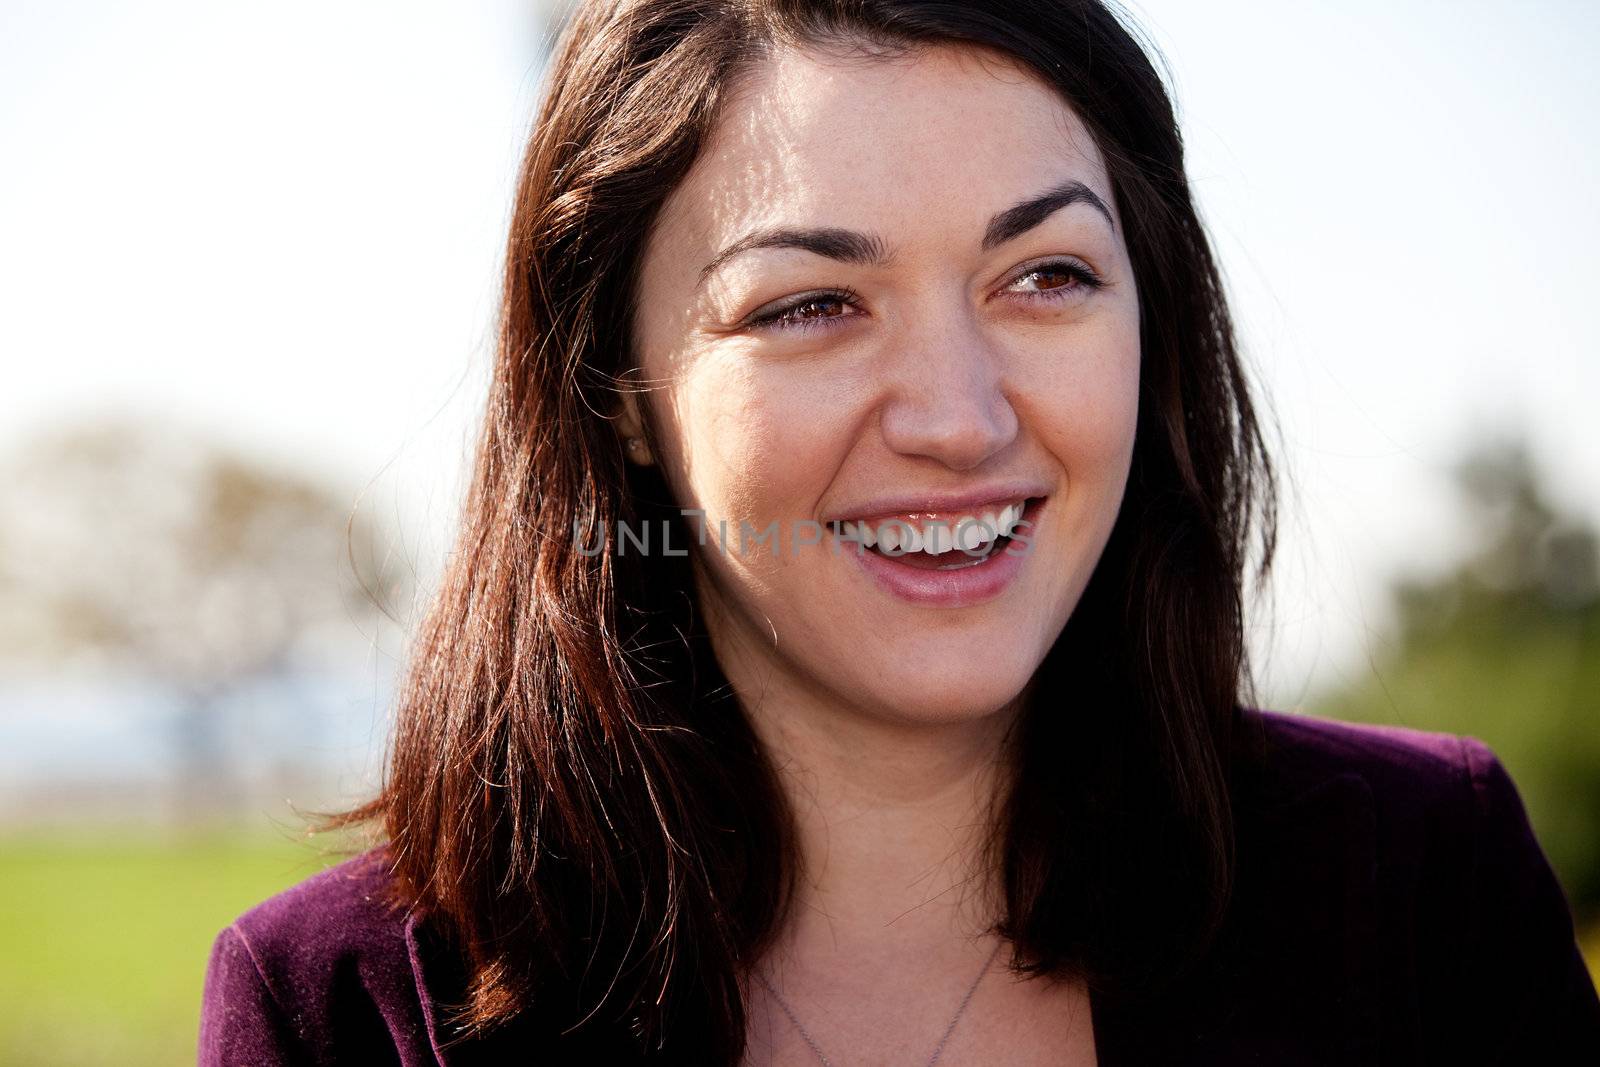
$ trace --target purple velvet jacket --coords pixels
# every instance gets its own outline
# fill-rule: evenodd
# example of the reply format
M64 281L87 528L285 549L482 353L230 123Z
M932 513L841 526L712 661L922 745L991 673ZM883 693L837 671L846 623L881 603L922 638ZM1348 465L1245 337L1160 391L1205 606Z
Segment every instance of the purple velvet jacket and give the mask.
M1267 779L1239 804L1240 871L1230 936L1199 970L1156 1002L1092 1005L1100 1065L1211 1064L1600 1064L1600 1001L1579 952L1568 902L1532 832L1515 786L1491 750L1475 738L1392 727L1360 726L1254 709L1268 743ZM577 1049L541 1027L509 1027L477 1041L445 1048L439 1006L461 996L464 970L416 918L383 910L374 891L385 875L381 847L331 868L251 908L216 936L206 976L198 1052L201 1065L332 1064L465 1065L511 1063L627 1062L620 1048L592 1039Z

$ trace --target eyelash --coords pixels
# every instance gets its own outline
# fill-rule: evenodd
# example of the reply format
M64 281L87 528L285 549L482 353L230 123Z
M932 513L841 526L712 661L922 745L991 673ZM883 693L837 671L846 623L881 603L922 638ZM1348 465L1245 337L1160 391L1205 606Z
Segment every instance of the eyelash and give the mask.
M840 303L859 304L862 297L848 286L807 295L788 305L746 322L748 327L784 330L828 328L846 316L836 316L818 319L786 319L793 313L814 304ZM1067 274L1074 283L1057 289L1039 291L1027 294L1027 298L1053 302L1084 289L1091 292L1103 288L1105 283L1092 269L1077 260L1059 259L1036 265L1016 276L1007 287L1035 274L1057 272Z

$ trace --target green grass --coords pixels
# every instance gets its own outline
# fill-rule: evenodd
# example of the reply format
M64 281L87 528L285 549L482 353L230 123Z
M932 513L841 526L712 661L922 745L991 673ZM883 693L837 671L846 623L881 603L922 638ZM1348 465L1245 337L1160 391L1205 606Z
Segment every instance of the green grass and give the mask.
M319 853L340 843L319 838L311 844L293 838L290 830L212 831L167 835L128 831L0 837L0 1064L72 1067L81 1064L178 1064L194 1062L204 972L213 938L236 916L259 901L346 857Z

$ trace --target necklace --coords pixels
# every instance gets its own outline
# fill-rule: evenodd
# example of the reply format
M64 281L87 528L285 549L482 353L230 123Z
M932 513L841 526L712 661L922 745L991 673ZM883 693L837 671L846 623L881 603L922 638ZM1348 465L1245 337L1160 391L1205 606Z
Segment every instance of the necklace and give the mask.
M988 958L969 988L939 1040L927 1062L927 1067L933 1067L938 1061L949 1038L954 1031L983 978L987 973L1006 942L1001 941ZM825 1054L800 1021L792 1009L761 972L757 970L756 975L824 1067L834 1067L833 1063Z

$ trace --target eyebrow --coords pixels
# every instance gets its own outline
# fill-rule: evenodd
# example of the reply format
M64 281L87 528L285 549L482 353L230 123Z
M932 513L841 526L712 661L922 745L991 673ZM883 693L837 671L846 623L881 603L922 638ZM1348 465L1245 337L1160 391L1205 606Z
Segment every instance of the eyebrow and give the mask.
M798 228L776 227L755 230L724 248L700 272L699 283L703 284L713 271L729 260L748 251L767 248L795 248L844 263L868 266L885 266L891 257L882 239L874 234L833 227ZM986 226L980 249L987 252L1041 224L1057 211L1074 204L1087 204L1100 213L1114 232L1116 228L1110 210L1100 196L1080 180L1072 179L997 213Z
M985 252L1037 226L1058 210L1077 203L1088 204L1100 213L1115 234L1115 225L1110 210L1102 199L1084 183L1076 179L1066 181L1043 193L995 215L987 226L981 248Z

